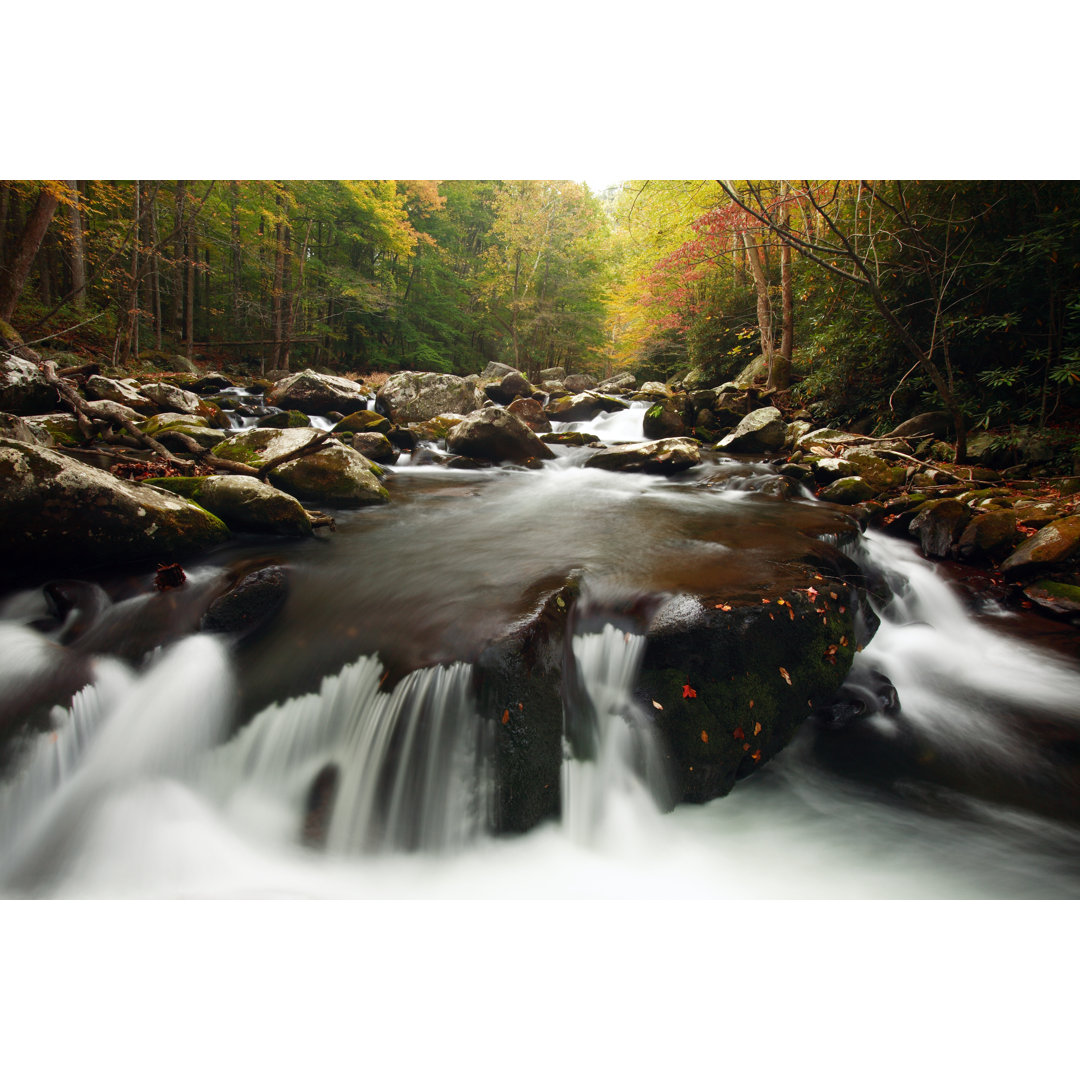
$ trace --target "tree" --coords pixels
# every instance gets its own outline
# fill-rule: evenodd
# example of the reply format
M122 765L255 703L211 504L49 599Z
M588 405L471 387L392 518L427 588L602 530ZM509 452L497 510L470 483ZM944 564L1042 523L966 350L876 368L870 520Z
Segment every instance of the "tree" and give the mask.
M8 266L0 269L0 318L7 322L11 319L40 246L59 203L58 191L62 185L57 182L44 182L39 190L36 201L27 218Z

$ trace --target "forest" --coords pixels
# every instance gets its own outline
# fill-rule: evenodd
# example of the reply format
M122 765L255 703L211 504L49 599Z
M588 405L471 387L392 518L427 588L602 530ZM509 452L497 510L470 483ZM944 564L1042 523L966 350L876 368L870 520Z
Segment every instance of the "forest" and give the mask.
M1060 181L626 181L599 193L572 181L25 180L0 182L0 317L28 342L117 370L175 370L178 359L255 376L310 367L341 375L412 370L470 374L497 360L535 377L554 366L602 377L628 371L640 379L717 386L759 358L769 385L852 430L877 435L927 408L949 412L961 459L973 437L1008 449L1038 431L1050 444L1056 469L1073 472L1080 375L1080 204L1075 183Z

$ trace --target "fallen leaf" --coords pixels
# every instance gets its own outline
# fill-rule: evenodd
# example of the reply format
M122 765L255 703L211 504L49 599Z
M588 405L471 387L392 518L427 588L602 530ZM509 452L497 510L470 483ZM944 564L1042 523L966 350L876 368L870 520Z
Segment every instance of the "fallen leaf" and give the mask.
M745 734L741 727L736 727L733 733L733 738L737 740L741 740L745 738Z
M790 686L792 681L789 674L785 668L781 666L779 669L781 675Z
M768 604L772 601L766 598L762 598L761 602L763 603L761 604Z
M701 734L701 741L707 744L709 740L708 739L708 735L706 731L702 729Z
M502 715L501 720L502 724L508 724L509 720L509 710L505 709Z
M754 735L759 736L762 730L762 726L760 722L756 722L754 730Z
M806 589L807 594L812 603L815 601L818 595L818 591L812 586Z
M722 604L716 604L715 608L726 612L733 610L730 604L720 603Z
M753 761L760 761L762 755L760 748L751 755Z
M688 683L683 685L683 698L695 698L697 694L696 690Z
M744 741L743 746L743 750L746 751L750 749L750 744Z
M840 646L847 646L848 642L847 636L841 636L839 642Z
M749 706L748 707L752 709L753 708L755 703L753 699L752 698L749 702Z
M786 603L784 599L779 597L777 601L776 601L778 605L782 606Z
M663 711L663 706L657 701L653 700L652 705L658 710Z

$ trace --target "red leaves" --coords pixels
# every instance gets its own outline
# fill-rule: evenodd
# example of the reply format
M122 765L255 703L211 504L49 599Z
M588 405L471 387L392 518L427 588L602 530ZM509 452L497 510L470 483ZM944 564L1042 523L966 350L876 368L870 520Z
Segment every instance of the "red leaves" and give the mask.
M697 691L688 683L683 685L682 689L683 691L683 698L695 698L697 695Z
M745 739L745 734L741 726L739 726L734 730L733 735L734 740L741 740Z
M165 591L182 586L186 580L186 574L179 564L159 564L154 581L155 588L160 591Z
M504 709L501 719L501 723L505 725L509 723L509 709Z
M815 602L818 595L818 591L812 585L805 590L811 602Z

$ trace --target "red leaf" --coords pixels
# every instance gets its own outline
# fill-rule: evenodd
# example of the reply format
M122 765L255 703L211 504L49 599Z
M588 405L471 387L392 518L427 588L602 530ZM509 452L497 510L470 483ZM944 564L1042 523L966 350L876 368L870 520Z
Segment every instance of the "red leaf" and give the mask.
M697 691L688 683L683 685L683 698L693 698L697 696Z

